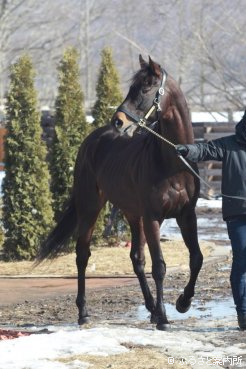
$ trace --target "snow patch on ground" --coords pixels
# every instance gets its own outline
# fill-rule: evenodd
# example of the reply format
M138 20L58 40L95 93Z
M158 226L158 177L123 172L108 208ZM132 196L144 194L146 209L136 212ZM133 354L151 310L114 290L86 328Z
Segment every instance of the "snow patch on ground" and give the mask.
M77 360L73 361L72 356L84 354L91 355L99 355L103 356L108 355L125 353L129 350L121 344L148 345L162 349L164 354L174 358L178 358L182 357L186 359L193 357L193 361L197 362L203 359L219 357L222 358L231 357L237 355L238 359L245 352L245 348L238 345L228 347L218 337L215 332L211 337L211 332L204 331L204 333L180 329L167 332L163 332L151 329L143 329L124 327L108 327L105 325L101 327L79 330L63 330L50 334L33 335L12 340L0 342L0 368L3 369L44 369L78 369L76 368L84 369L88 368L88 363ZM57 359L71 357L71 361L64 363L58 362ZM207 364L200 363L199 368L207 368Z
M197 220L198 228L198 234L199 240L208 240L206 241L213 240L211 241L218 240L223 241L228 239L228 235L226 225L222 218L222 214L215 217L215 218L208 221L207 218L204 218L200 215ZM161 237L169 239L181 240L182 238L180 231L175 219L166 219L162 224L160 230ZM199 198L197 203L197 207L211 209L222 209L222 198L209 200ZM212 231L215 227L220 231L216 233Z

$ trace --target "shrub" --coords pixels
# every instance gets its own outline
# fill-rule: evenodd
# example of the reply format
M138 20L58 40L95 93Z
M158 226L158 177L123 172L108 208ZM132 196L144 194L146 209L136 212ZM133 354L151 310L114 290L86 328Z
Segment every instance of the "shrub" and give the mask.
M40 124L40 114L37 107L37 95L34 86L34 72L31 60L27 55L23 55L11 68L10 82L10 86L7 98L7 123L6 121L7 134L5 138L5 177L3 183L3 224L5 231L5 238L3 246L4 258L8 260L17 259L31 259L35 257L39 245L52 225L53 217L51 194L49 188L49 182L50 178L46 158L47 152L45 143L41 139L42 130Z

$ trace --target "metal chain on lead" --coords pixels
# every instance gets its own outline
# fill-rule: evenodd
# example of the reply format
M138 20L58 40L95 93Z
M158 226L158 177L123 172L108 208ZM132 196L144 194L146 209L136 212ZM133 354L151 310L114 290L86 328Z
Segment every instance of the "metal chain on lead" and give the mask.
M146 129L147 130L162 140L175 148L177 146L159 134L146 125L145 121L142 119L140 119L140 121L138 123L139 126Z

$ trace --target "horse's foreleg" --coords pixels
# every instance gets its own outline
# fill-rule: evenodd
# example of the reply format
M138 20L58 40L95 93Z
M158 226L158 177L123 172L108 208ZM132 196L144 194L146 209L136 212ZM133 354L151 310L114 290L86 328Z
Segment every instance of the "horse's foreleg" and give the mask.
M151 317L151 321L157 323L157 328L161 330L167 329L169 323L167 319L164 303L163 294L163 285L164 279L166 272L166 265L163 258L162 251L160 245L160 226L158 221L152 220L144 217L144 230L150 253L152 261L152 275L156 285L156 304L154 312Z
M180 295L176 303L176 308L180 313L184 313L190 309L191 303L193 297L195 292L195 287L196 281L203 263L203 256L200 249L198 241L197 228L197 220L196 215L194 209L191 212L183 214L183 215L177 218L177 222L181 230L182 236L185 243L189 251L190 259L190 278L188 283L184 289L184 293Z
M145 237L142 222L139 218L135 221L131 221L128 219L130 225L132 238L131 241L132 245L130 255L132 262L134 271L138 278L144 298L146 308L153 314L155 309L155 305L153 297L150 291L144 270L145 266L145 254L144 256Z

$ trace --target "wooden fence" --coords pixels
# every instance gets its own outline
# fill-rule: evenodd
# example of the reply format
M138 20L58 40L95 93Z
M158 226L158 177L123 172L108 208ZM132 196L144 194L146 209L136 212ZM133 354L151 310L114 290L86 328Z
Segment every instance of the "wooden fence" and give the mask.
M198 164L200 176L212 187L209 188L201 182L201 194L206 197L215 196L220 195L221 189L221 170L222 166L221 162L211 161L201 162ZM195 139L195 142L206 142L220 137L232 135L235 131L235 127L236 123L218 123L220 122L212 123L207 123L193 123L193 127Z

